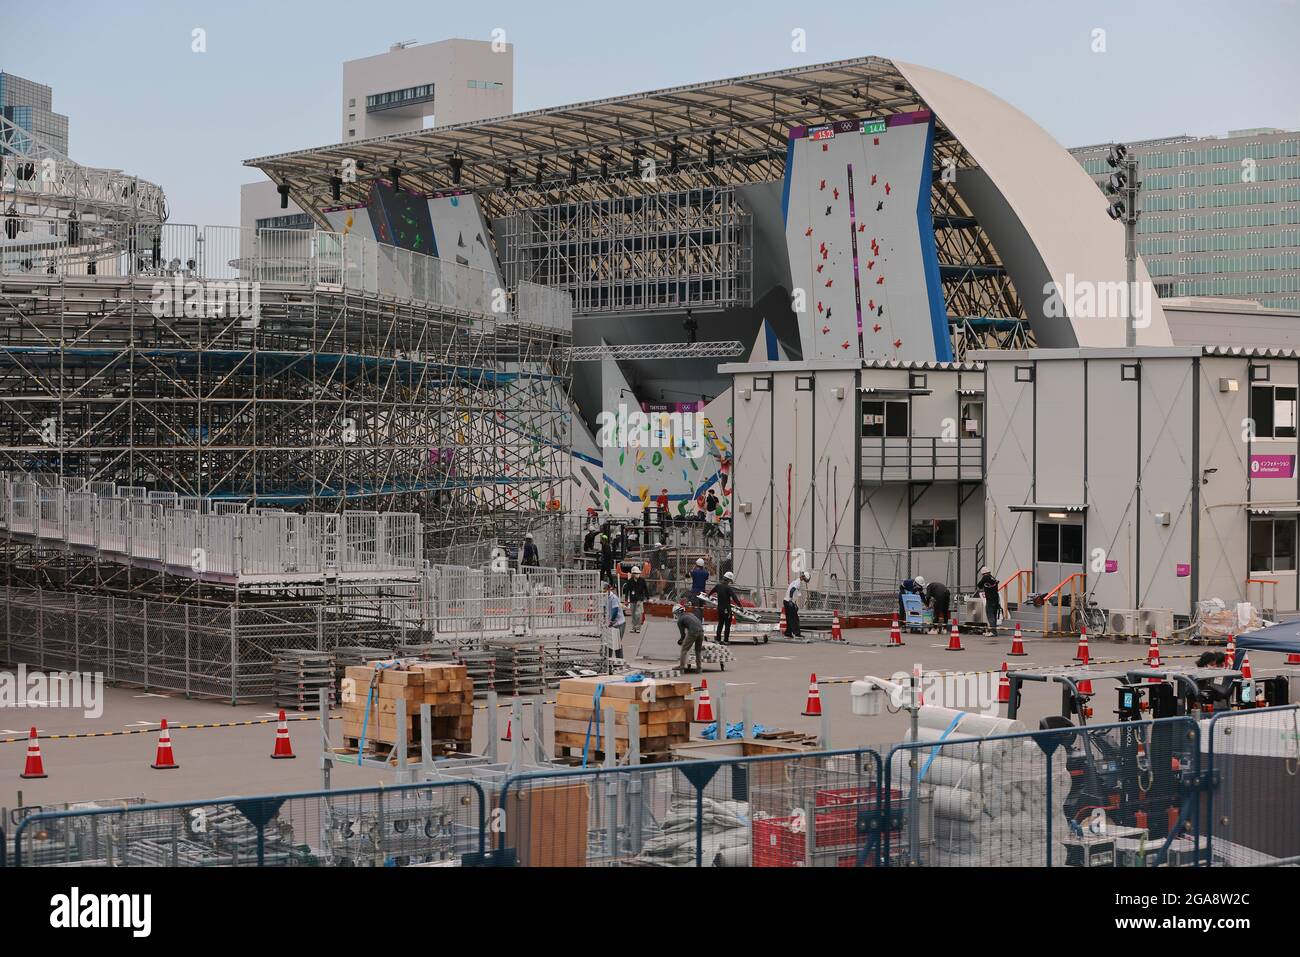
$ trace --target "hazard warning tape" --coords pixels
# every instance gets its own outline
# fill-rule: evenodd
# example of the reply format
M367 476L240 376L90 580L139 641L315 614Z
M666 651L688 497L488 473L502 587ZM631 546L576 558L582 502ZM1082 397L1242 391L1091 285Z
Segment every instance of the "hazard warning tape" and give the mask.
M38 740L63 740L120 736L126 736L144 733L158 733L161 727L142 727L114 731L38 734ZM274 724L279 721L279 717L230 722L182 724L168 723L168 731L199 729L239 727ZM319 721L319 715L304 715L286 716L285 721ZM24 742L31 740L27 734L19 737L0 738L0 744ZM332 720L340 719L341 715L330 715Z

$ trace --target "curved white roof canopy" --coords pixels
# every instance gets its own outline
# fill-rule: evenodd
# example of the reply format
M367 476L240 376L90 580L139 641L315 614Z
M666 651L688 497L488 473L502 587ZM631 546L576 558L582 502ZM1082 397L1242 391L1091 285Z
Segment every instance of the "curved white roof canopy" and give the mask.
M1018 291L1038 345L1052 347L1101 347L1125 345L1123 313L1111 307L1126 280L1123 226L1106 215L1107 201L1088 174L1069 153L1029 117L992 93L957 77L914 64L891 61L978 165L979 170L959 171L957 185L999 253ZM1139 303L1137 339L1138 345L1172 345L1163 310L1140 257L1136 272L1139 289L1146 290ZM1060 290L1066 318L1048 315L1044 285L1053 281ZM1101 304L1089 309L1086 296Z

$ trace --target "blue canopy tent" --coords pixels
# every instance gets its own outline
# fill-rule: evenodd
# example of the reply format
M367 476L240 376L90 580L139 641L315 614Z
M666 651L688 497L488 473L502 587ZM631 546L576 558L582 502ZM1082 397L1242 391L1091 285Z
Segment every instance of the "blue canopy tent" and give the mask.
M1236 653L1233 664L1233 668L1239 668L1245 652L1253 650L1300 654L1300 620L1292 620L1239 635L1235 639Z

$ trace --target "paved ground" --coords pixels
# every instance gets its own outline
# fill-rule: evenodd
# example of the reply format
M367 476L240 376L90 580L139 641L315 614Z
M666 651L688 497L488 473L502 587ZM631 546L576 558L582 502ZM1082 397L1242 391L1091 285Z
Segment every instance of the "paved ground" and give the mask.
M93 721L78 711L21 707L0 708L0 757L0 807L143 796L156 801L313 789L321 785L319 724L314 718L289 723L296 761L271 761L275 722L236 727L173 730L178 770L152 770L159 719L167 718L171 726L273 719L265 704L238 706L145 693L137 689L107 688L103 715ZM887 638L887 630L847 630L844 642L734 644L735 659L722 671L710 664L703 675L715 696L724 695L727 721L740 721L743 698L749 697L753 720L766 726L818 732L822 722L802 716L810 673L817 673L824 708L830 716L830 745L837 748L899 741L906 726L905 714L856 717L851 714L849 680L867 674L887 677L921 663L926 670L990 672L1005 660L1014 667L1070 664L1075 643L1062 639L1026 639L1027 658L1007 658L1011 638L963 637L965 652L947 652L945 637L907 635L905 648L872 647ZM48 779L21 780L27 728L34 722L43 736L77 733L134 732L103 737L55 738L41 741ZM1021 718L1035 728L1040 717L1060 710L1056 687L1030 686L1024 695ZM1140 643L1093 640L1093 659L1142 659L1146 650ZM335 787L376 784L392 778L377 771L338 766L332 779ZM675 627L665 620L649 621L645 647L675 652ZM1109 689L1098 689L1096 720L1108 720L1115 701ZM476 715L475 750L486 748L486 716L481 708ZM1281 656L1264 656L1278 661L1255 661L1256 674L1281 665ZM1200 649L1168 647L1164 655L1195 655ZM637 649L637 636L627 634L626 649ZM332 722L337 745L338 721Z

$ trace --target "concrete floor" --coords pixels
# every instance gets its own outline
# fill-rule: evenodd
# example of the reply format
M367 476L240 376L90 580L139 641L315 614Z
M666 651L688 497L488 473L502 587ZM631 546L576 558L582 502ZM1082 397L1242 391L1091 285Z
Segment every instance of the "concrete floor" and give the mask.
M170 725L262 720L275 717L263 703L239 706L146 693L137 689L106 688L104 714L92 721L77 711L23 707L0 707L0 772L0 807L140 796L159 801L316 789L321 786L319 723L314 719L289 723L296 761L271 761L275 722L242 727L194 729L175 728L172 737L179 770L152 770L159 720L166 717ZM900 740L907 724L905 713L856 718L851 712L849 680L868 674L886 677L920 664L928 671L992 672L1004 661L1017 668L1071 664L1076 647L1072 639L1025 639L1027 658L1007 658L1011 639L963 635L965 652L947 652L945 636L906 636L905 648L872 647L887 639L887 629L846 630L844 642L732 644L735 659L721 672L715 664L690 680L707 679L715 700L723 696L727 722L740 721L744 698L749 698L753 721L767 726L818 733L822 721L802 715L811 673L817 674L824 712L830 715L830 746L837 748L887 744ZM44 740L41 744L48 779L21 780L27 729L34 723L42 734L138 732L119 736ZM1032 729L1042 716L1059 712L1060 696L1056 686L1028 685L1019 717ZM1093 661L1144 659L1146 649L1141 643L1092 640ZM373 785L393 780L381 771L342 766L334 770L334 787ZM675 625L665 620L649 621L646 648L675 650ZM1108 688L1098 688L1095 722L1110 720L1115 697ZM483 752L487 739L485 711L480 707L475 717L475 751ZM1257 675L1282 666L1282 655L1266 655L1254 663ZM1173 646L1163 649L1166 661L1196 656L1201 649ZM628 633L624 644L629 653L637 649L637 636ZM334 744L338 745L339 721L333 721Z

